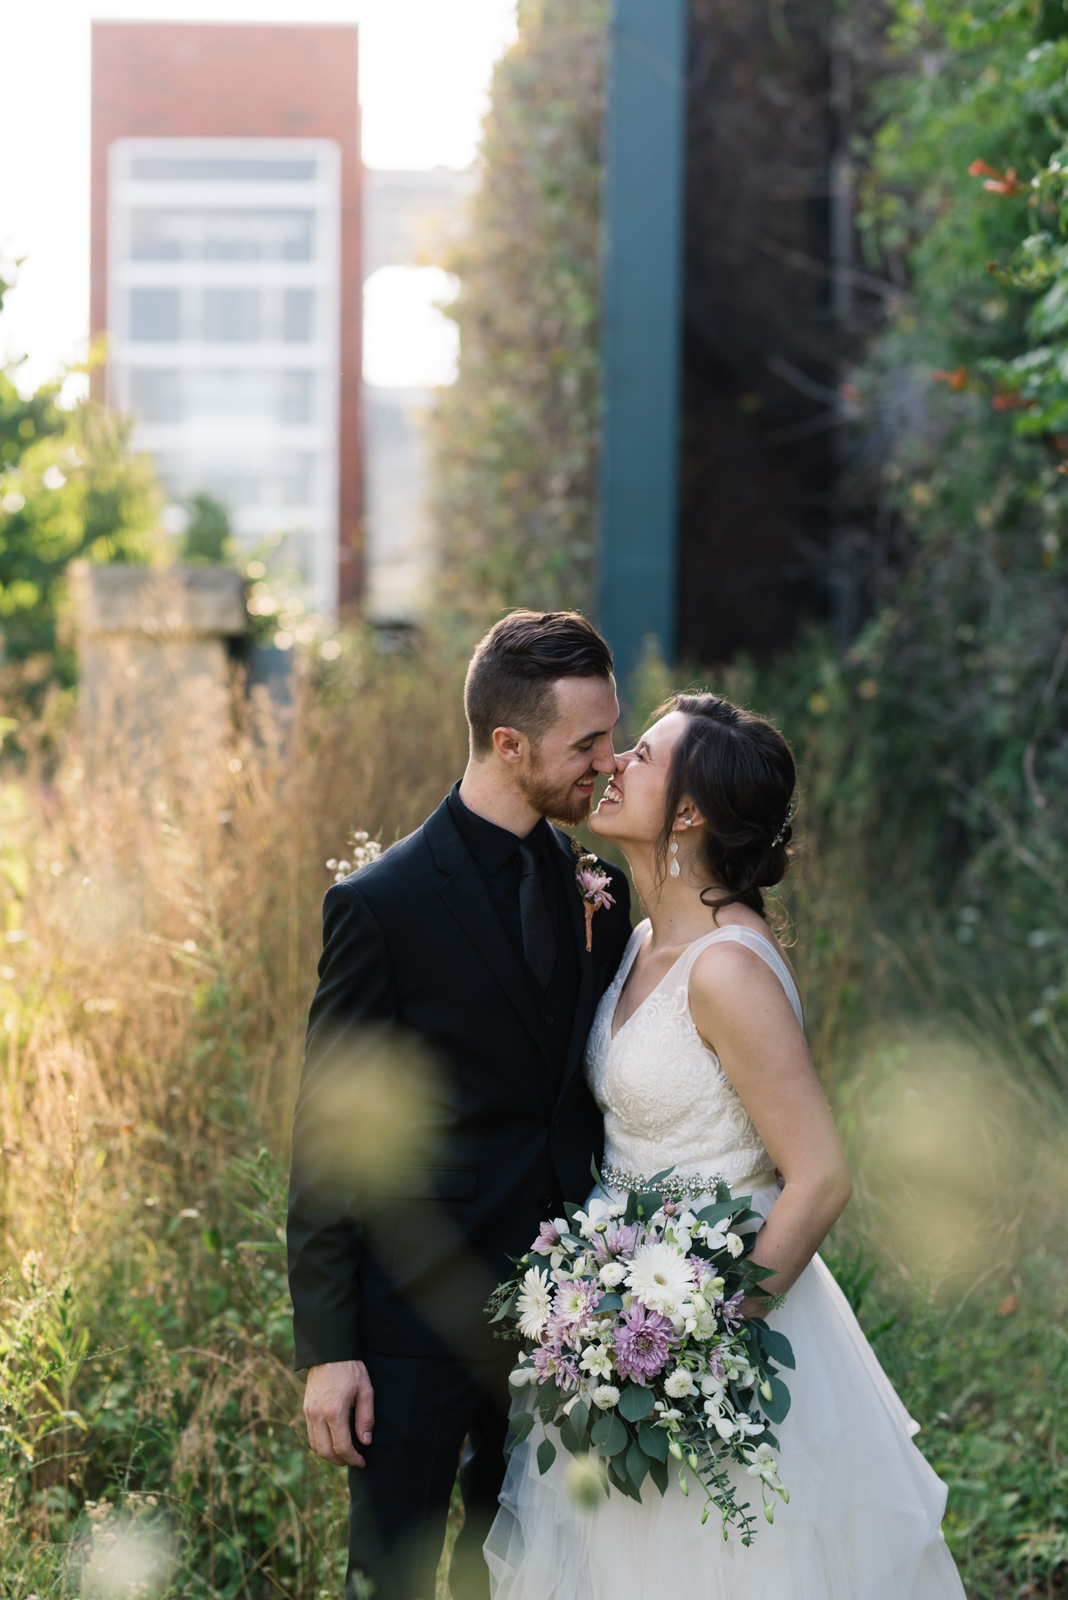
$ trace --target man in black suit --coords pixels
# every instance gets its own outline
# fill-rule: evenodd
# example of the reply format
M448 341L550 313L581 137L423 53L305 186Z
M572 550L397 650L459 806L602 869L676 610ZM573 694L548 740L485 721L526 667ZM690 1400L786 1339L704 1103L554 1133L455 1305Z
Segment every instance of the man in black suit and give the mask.
M567 1198L583 1199L591 1186L590 1159L602 1153L602 1119L583 1079L584 1046L597 1003L617 969L630 932L628 884L621 871L605 866L614 903L592 915L590 947L571 841L545 819L577 825L591 810L595 776L615 771L612 737L618 710L609 646L576 614L517 612L498 623L476 648L464 687L472 753L463 778L421 828L327 893L323 945L294 1129L288 1236L297 1366L309 1368L304 1409L312 1446L325 1460L350 1466L349 1600L371 1579L377 1600L431 1600L457 1464L466 1515L450 1568L454 1600L482 1600L489 1592L481 1549L501 1487L513 1346L495 1341L483 1309L488 1293Z

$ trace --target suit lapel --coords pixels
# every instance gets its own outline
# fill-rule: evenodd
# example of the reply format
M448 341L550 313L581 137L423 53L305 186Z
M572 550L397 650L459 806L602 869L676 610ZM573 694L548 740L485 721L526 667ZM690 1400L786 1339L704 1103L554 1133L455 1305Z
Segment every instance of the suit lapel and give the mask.
M488 894L477 864L466 848L443 801L423 827L437 866L446 876L437 893L471 942L479 956L505 992L544 1056L548 1054L537 1005L530 981L507 936Z
M584 905L574 878L576 859L572 850L570 837L553 827L552 836L560 853L564 887L564 895L579 957L581 973L580 987L564 1070L560 1083L558 1099L562 1097L582 1060L586 1041L592 1024L594 1007L594 967L592 954L586 952L586 929Z

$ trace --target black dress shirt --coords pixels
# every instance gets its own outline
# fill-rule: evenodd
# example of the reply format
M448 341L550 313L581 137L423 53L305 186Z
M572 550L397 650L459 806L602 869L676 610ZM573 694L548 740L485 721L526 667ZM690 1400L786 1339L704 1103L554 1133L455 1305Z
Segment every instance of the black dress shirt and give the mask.
M573 922L564 896L579 893L573 881L565 882L569 867L553 839L548 822L542 817L525 840L471 811L460 799L458 782L447 799L448 810L478 869L502 925L527 971L538 1004L547 1042L558 1076L563 1070L564 1058L577 1003L581 976ZM539 857L539 874L556 939L557 962L548 986L543 990L523 958L519 900L520 868L518 849L523 842L533 845Z

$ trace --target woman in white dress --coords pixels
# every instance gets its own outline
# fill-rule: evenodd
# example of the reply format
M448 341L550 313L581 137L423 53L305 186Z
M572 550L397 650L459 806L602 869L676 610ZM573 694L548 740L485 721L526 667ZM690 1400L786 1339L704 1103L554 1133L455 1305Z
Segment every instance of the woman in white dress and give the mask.
M796 979L763 914L762 890L786 876L796 769L787 742L769 723L712 695L684 695L668 703L635 749L624 754L590 827L624 851L649 919L635 929L618 974L601 1002L590 1037L586 1071L606 1118L605 1180L612 1196L669 1167L691 1193L706 1192L721 1177L765 1219L752 1258L775 1271L742 1311L763 1316L790 1339L796 1360L789 1415L778 1428L779 1472L791 1495L768 1526L760 1515L759 1485L739 1470L735 1481L759 1518L752 1545L721 1535L716 1516L701 1526L702 1495L685 1498L674 1480L663 1498L647 1481L640 1507L616 1492L589 1510L570 1491L568 1452L561 1450L544 1477L537 1470L534 1439L514 1448L486 1552L494 1600L962 1600L964 1590L940 1532L946 1489L911 1441L916 1430L816 1250L850 1197L849 1173L805 1043Z

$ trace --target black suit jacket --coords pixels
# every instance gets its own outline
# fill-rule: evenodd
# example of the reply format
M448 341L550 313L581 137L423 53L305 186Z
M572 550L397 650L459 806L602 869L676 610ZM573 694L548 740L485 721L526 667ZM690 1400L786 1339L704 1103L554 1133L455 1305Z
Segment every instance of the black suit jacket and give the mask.
M565 1070L558 1087L549 1066L546 1026L531 979L501 924L478 869L443 802L420 829L326 893L324 942L295 1117L288 1225L289 1267L298 1368L373 1352L478 1359L500 1354L482 1310L487 1295L565 1199L583 1200L591 1187L590 1160L602 1153L603 1121L583 1078L584 1047L597 1003L616 971L630 932L629 886L622 872L606 865L616 903L593 916L592 953L586 954L584 917L569 836L554 828L582 978L575 1016L552 1023L570 1028Z

